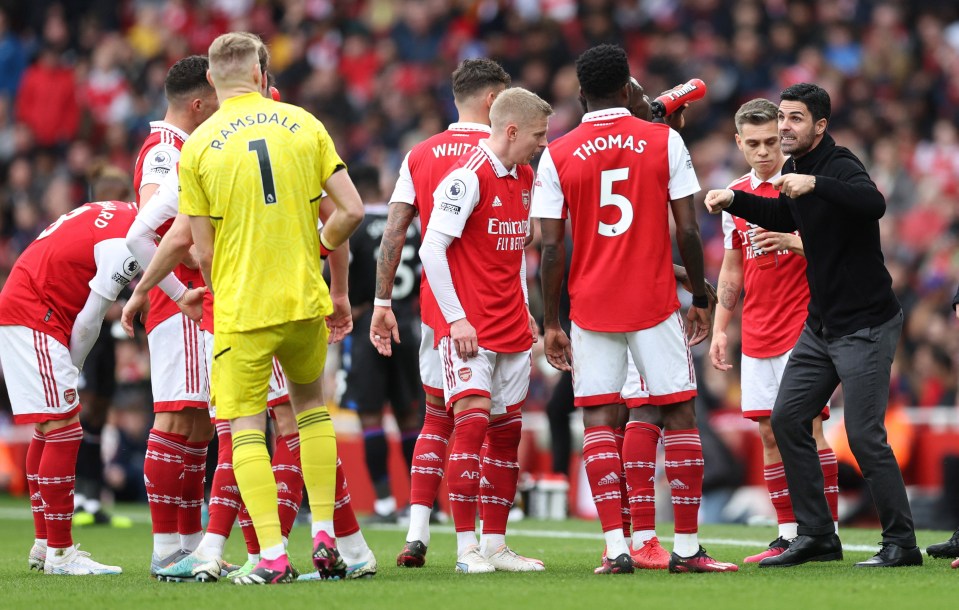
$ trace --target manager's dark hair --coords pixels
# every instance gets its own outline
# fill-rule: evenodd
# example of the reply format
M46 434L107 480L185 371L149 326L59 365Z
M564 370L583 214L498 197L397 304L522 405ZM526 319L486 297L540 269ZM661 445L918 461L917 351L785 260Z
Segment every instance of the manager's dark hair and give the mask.
M829 120L831 112L831 103L829 94L823 88L811 83L799 83L790 86L783 90L781 94L780 99L784 101L796 101L804 103L811 114L815 123L822 119Z
M608 44L603 44L587 50L576 60L576 73L584 96L591 99L604 99L609 98L618 90L624 87L630 79L630 71L626 52L619 46Z

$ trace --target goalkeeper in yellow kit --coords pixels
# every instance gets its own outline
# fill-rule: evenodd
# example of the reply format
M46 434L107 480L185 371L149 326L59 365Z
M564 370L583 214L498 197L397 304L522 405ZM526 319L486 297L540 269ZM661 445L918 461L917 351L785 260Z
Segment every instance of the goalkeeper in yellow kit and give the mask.
M276 487L264 434L266 396L274 353L285 370L300 433L302 469L312 511L313 561L321 576L339 576L346 570L332 537L336 455L335 432L323 398L322 377L329 331L325 318L334 312L329 290L322 277L322 257L346 241L364 217L362 202L324 126L306 110L263 97L267 86L268 52L257 36L236 31L218 37L209 47L209 76L222 106L193 133L183 148L180 164L180 212L189 216L202 272L214 295L215 326L212 377L218 417L230 420L233 437L233 465L241 495L251 516L261 547L261 561L249 576L237 580L238 584L272 584L292 581L295 573L289 562L279 524ZM323 190L336 202L336 211L317 235L318 206Z

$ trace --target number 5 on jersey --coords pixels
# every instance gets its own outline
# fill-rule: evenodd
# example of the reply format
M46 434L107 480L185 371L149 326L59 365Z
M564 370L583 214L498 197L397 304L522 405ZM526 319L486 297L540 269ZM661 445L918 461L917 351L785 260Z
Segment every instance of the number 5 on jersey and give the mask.
M606 170L601 173L600 207L615 206L620 210L621 215L619 220L614 224L610 224L600 221L598 225L598 234L608 237L613 237L623 234L631 225L634 215L632 203L625 196L613 193L613 186L615 182L628 180L629 175L629 167L610 170Z
M273 204L277 202L276 192L271 162L265 138L249 141L248 150L256 153L258 159L265 204Z

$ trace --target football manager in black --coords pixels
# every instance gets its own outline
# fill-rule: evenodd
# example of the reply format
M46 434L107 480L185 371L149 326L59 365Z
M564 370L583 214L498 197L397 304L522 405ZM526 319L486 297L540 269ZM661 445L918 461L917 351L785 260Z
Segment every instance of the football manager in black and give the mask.
M760 561L760 567L789 567L812 561L842 560L842 549L823 492L823 477L810 426L840 382L843 386L845 403L844 416L849 443L872 493L883 526L881 548L873 558L855 565L863 567L889 567L921 565L922 555L916 544L914 526L902 476L886 436L884 424L892 363L903 323L902 310L894 294L881 250L878 222L885 212L885 201L858 158L826 133L831 107L829 93L815 84L799 83L782 91L778 119L782 150L791 157L773 184L781 193L777 200L726 189L709 191L705 203L711 214L725 210L771 231L784 232L800 231L804 245L811 299L806 324L786 366L770 420L781 454L799 533L783 554Z

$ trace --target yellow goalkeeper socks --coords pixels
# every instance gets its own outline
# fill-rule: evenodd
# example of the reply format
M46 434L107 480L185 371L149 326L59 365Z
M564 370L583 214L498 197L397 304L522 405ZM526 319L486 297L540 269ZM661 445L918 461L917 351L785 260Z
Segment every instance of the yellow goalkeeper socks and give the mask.
M261 549L281 548L283 543L278 512L278 501L276 483L272 470L264 432L256 430L244 430L233 433L233 469L240 492L254 525Z
M335 496L337 451L334 427L326 407L319 407L296 415L299 430L301 463L305 485L307 490L314 523L321 522L332 522Z

